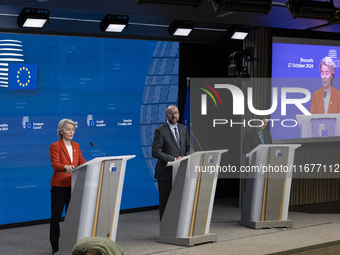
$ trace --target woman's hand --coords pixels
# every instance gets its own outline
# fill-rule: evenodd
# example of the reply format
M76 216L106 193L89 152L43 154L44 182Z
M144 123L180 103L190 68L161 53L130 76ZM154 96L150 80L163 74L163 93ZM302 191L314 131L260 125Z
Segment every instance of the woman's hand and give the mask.
M65 165L64 169L66 173L72 173L74 168L74 166L72 165Z

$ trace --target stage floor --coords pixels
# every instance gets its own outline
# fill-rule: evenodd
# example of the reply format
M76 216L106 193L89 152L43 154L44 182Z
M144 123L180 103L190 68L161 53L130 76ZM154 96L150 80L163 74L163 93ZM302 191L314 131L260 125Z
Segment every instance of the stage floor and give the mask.
M233 254L242 255L271 254L320 244L340 241L340 210L333 208L340 207L336 202L330 211L322 210L330 205L320 205L309 207L294 207L289 211L288 218L293 221L293 228L287 229L270 229L256 230L241 226L238 223L240 216L241 210L238 206L238 199L218 199L215 203L212 219L210 232L219 234L217 243L209 243L188 247L158 243L155 241L158 236L159 230L159 218L157 210L124 214L120 215L117 236L117 242L122 248L127 255L148 254L182 254L202 255L211 254ZM39 255L51 254L49 242L49 224L0 230L0 238L1 254L12 255L12 254Z

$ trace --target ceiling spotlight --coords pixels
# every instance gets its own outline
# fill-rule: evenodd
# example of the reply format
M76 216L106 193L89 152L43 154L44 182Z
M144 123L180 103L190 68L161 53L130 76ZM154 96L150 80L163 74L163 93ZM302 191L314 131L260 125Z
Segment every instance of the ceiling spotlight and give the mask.
M238 32L236 31L231 37L231 39L242 40L244 40L248 34L247 32Z
M307 0L288 0L285 4L288 8L293 18L305 18L325 20L332 20L337 14L338 8L335 7L334 4L333 0L330 0L330 2L326 2Z
M46 9L25 8L20 12L20 13L18 17L17 18L17 22L19 27L39 28L42 28L49 19L49 11L50 10Z
M188 36L193 29L194 27L194 23L191 21L180 20L176 20L170 24L168 30L169 34L175 36Z
M231 25L227 30L227 35L228 39L243 40L247 37L249 28L245 27L236 25Z
M124 29L128 24L129 17L126 15L119 15L107 14L100 23L100 28L102 32L122 32Z
M215 11L221 11L225 10L230 11L254 12L260 12L258 13L268 14L270 11L272 7L272 1L270 0L209 0L212 4Z

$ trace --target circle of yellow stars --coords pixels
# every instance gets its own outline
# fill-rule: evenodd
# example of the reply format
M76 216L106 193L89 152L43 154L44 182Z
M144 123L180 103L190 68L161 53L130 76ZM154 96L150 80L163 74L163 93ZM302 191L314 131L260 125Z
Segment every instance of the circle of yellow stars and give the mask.
M16 76L18 80L16 81L18 82L20 86L24 87L28 86L28 85L30 82L31 77L30 72L27 67L21 67L17 72L17 76ZM20 73L22 72L26 72L27 74L28 79L27 80L26 82L21 82L19 78L20 77Z

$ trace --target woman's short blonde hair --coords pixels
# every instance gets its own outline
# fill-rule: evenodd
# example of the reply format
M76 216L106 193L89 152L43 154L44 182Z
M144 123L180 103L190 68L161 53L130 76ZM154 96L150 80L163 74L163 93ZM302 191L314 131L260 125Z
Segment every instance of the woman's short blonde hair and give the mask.
M74 126L76 129L76 123L73 121L69 119L63 119L59 121L57 132L60 138L64 138L62 137L62 133L61 133L63 130L65 126L65 125L70 124Z
M332 75L333 73L333 77L334 79L335 71L335 64L333 60L331 59L333 58L327 57L323 57L325 58L321 59L319 66L319 70L321 73L321 69L322 65L324 65L328 67L331 73Z

